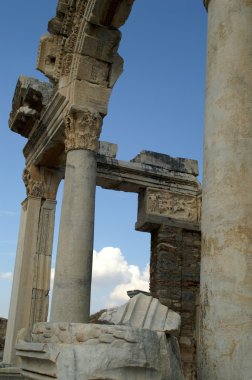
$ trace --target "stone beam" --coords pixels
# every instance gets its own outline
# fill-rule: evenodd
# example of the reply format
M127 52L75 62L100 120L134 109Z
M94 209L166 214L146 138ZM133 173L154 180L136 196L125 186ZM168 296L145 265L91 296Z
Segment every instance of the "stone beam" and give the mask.
M195 176L191 174L175 171L176 167L166 167L158 166L158 163L152 162L152 166L149 162L135 162L135 160L130 162L118 160L117 159L99 154L97 156L97 185L106 189L138 193L147 188L164 189L194 196L201 192L200 185ZM152 151L153 157L158 154ZM169 155L165 157L171 158Z

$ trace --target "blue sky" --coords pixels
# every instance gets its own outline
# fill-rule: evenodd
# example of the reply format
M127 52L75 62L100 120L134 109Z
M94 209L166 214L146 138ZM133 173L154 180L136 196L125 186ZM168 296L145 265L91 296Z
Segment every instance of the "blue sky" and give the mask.
M105 119L101 139L119 144L118 159L129 160L143 150L150 150L176 156L192 158L199 160L200 174L202 170L205 68L207 15L201 0L136 0L131 16L122 30L123 34L120 51L125 61L124 72L113 90L108 115ZM8 120L12 98L18 76L22 74L45 80L42 74L35 70L38 41L41 35L46 33L47 21L55 14L56 0L13 0L1 3L0 32L2 36L0 82L0 125L1 137L0 162L2 175L0 205L0 316L7 316L11 285L11 274L13 270L19 223L20 203L25 197L25 192L21 177L24 164L22 149L26 140L18 135L9 131ZM133 231L137 215L137 198L136 194L109 191L97 188L95 239L94 249L98 252L102 251L100 265L104 265L104 256L106 261L106 254L111 255L110 260L119 260L122 268L115 276L111 283L104 278L109 274L103 273L93 292L93 311L101 306L99 300L114 289L116 283L125 275L128 279L137 267L143 272L149 260L150 250L150 235ZM63 183L58 194L53 264L54 268ZM101 279L108 283L105 294ZM119 250L102 250L105 247L113 247ZM139 276L146 279L146 273ZM112 271L109 278L113 277Z

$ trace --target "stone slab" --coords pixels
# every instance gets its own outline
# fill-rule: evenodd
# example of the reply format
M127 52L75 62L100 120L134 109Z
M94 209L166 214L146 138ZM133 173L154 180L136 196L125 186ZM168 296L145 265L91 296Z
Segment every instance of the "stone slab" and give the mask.
M194 176L198 176L199 172L198 171L198 162L195 160L183 158L175 158L168 155L155 152L143 150L134 158L130 161L154 166L159 167L165 168L172 171L186 173L194 175Z

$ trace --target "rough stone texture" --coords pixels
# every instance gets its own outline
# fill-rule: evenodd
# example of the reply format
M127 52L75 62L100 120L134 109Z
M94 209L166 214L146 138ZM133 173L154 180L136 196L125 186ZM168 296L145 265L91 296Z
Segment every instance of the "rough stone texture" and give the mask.
M181 319L179 314L174 312L167 307L161 304L158 299L140 293L131 299L125 304L118 308L110 309L103 313L99 319L99 321L111 324L132 326L130 327L137 328L148 329L154 331L159 331L167 333L179 334Z
M151 235L151 252L150 275L150 288L151 294L159 299L161 303L167 306L181 315L181 329L179 339L183 368L186 380L191 380L196 379L196 332L197 296L199 292L200 274L200 259L201 241L200 232L185 230L162 225L158 230L153 231Z
M251 0L211 0L208 5L208 41L204 160L204 176L202 202L202 250L201 273L201 309L199 373L199 379L204 380L221 379L251 379L252 369L252 253L252 170L252 106L252 4Z
M5 340L7 325L7 319L3 318L0 318L0 362L2 361L3 357L3 352L4 348Z
M173 171L191 174L198 176L198 162L195 160L183 158L175 158L168 155L155 152L147 151L141 151L135 158L130 161L135 162L139 162L144 164L151 165L157 167L161 167Z
M98 154L101 155L113 158L116 158L117 153L118 149L118 145L116 144L111 143L104 141L100 141L99 143L99 147Z
M51 97L53 92L53 88L51 84L29 77L20 76L17 83L13 98L12 105L12 110L10 114L9 123L10 129L14 132L18 133L25 137L29 137L30 134L36 122L40 117L41 114L45 107L48 103Z
M184 380L181 369L179 349L176 338L170 335L166 337L165 333L159 333L148 330L134 329L128 326L119 326L84 324L71 324L63 323L43 324L34 324L31 343L26 341L27 331L20 332L17 344L17 354L21 359L21 366L22 374L28 379L36 379L45 380L49 377L65 380L73 379L80 380L102 379L129 380Z

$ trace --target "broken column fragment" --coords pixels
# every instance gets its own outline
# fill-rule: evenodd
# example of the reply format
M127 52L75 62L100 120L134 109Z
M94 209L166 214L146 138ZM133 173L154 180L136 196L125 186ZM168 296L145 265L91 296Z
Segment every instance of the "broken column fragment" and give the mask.
M132 298L125 304L118 308L110 309L103 313L99 319L100 322L106 322L110 324L123 325L130 326L134 328L147 329L154 331L161 331L167 333L179 334L181 319L179 314L171 310L166 306L162 305L157 298L140 293Z

